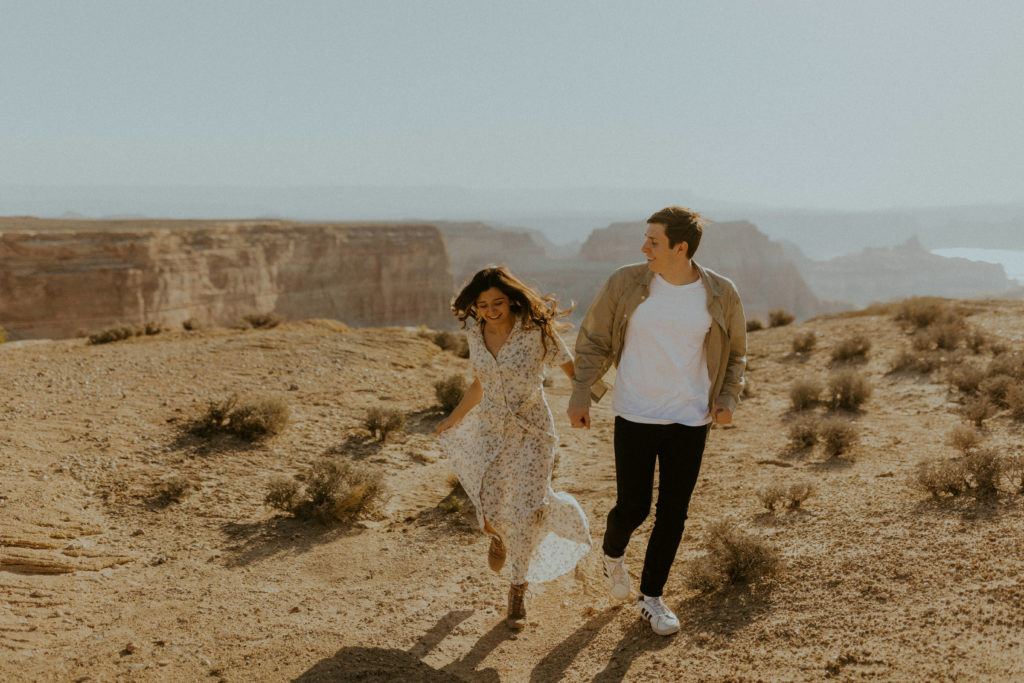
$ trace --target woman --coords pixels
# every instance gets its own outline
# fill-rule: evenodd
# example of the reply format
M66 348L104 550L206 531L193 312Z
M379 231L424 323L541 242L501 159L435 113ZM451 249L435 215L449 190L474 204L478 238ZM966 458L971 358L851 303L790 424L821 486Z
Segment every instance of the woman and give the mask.
M545 582L568 572L591 547L587 518L573 496L551 490L550 481L557 438L542 386L544 367L557 365L571 378L574 373L574 361L557 333L556 319L569 313L558 309L554 297L543 297L503 267L490 267L476 273L455 299L451 308L466 328L470 352L469 372L473 382L460 402L435 430L458 478L475 506L479 526L492 537L488 553L489 567L498 572L508 559L511 577L507 621L510 628L522 628L526 622L525 593L528 582Z

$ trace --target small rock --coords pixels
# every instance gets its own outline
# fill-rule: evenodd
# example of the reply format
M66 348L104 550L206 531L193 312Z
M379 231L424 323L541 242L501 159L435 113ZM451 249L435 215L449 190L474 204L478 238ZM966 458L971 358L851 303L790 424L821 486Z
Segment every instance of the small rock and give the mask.
M134 642L128 642L125 646L122 652L124 654L130 654L135 653L138 649L138 644Z
M297 613L300 611L300 607L299 606L295 606L289 611L292 613Z

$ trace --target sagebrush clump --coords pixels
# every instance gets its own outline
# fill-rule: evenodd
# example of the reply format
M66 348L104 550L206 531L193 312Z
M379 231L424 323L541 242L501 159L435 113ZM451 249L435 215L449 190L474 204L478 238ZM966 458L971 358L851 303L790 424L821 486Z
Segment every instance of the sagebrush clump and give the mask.
M242 320L246 325L255 329L268 329L278 326L282 321L280 317L274 312L266 312L264 313L252 313L242 316Z
M784 506L792 510L798 509L801 505L812 493L813 487L808 482L796 482L787 486L776 483L770 484L759 490L757 496L762 505L770 512L774 512L777 506Z
M831 357L833 361L842 362L865 359L872 346L871 340L866 335L856 335L842 341L833 348Z
M942 460L940 461L925 461L918 464L914 483L937 499L941 498L943 494L955 497L959 496L967 490L966 474L962 461Z
M286 429L290 421L290 409L282 400L271 398L261 398L242 402L236 393L225 400L209 402L206 412L190 427L192 432L200 436L208 436L219 433L232 434L240 438L252 441L277 435Z
M314 461L302 487L295 480L277 476L269 482L264 500L266 505L291 514L300 519L314 519L322 522L345 521L374 512L383 506L388 500L388 494L380 474L349 462L342 462L335 459L326 458Z
M984 421L994 416L998 411L997 405L987 396L982 395L968 398L961 407L961 414L979 428L983 426Z
M140 325L127 325L119 324L99 332L88 335L88 340L90 344L95 345L114 342L123 340L138 336L150 336L162 333L165 328L159 323L152 321L148 321Z
M778 552L764 541L743 531L731 520L720 520L710 524L706 532L703 545L707 554L690 563L687 568L685 579L688 586L705 592L709 592L739 584L753 583L770 579L778 573L781 563Z
M190 495L193 490L197 488L195 484L185 476L179 475L173 475L158 483L154 488L154 495L159 501L164 503L177 502Z
M469 358L469 348L467 339L465 333L460 332L456 333L444 330L433 332L430 340L443 350L449 351L461 358Z
M981 435L975 428L960 424L951 428L947 435L947 443L962 454L966 455L977 447L981 441Z
M788 434L793 450L801 450L812 448L818 441L818 434L820 419L817 415L804 415L792 422L789 427Z
M368 410L363 423L366 429L370 431L372 436L376 437L382 442L386 441L389 434L404 429L405 425L405 415L400 411L396 409L388 409L375 407Z
M837 417L824 418L819 425L819 436L824 445L825 451L832 457L838 457L847 453L857 444L859 437L852 423L845 419Z
M764 323L759 319L755 318L751 318L746 320L746 331L751 332L761 330L765 327Z
M798 334L793 338L792 347L794 353L804 353L812 351L817 346L817 336L813 329L805 332Z
M825 401L830 410L858 411L861 406L871 395L872 389L866 378L854 369L844 369L832 373L829 377Z
M795 321L795 316L784 309L780 308L768 313L769 325L771 327L778 327L788 325Z
M467 383L465 377L456 373L434 383L435 394L440 404L444 410L450 412L457 406L464 396L467 389Z
M813 378L802 378L794 381L790 387L789 394L792 410L799 412L807 410L812 408L819 404L824 385L820 380Z

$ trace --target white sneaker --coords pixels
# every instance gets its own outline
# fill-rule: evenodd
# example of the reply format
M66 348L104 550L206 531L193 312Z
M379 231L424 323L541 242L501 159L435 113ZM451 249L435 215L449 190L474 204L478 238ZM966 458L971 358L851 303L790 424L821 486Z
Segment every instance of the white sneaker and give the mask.
M611 558L605 555L603 559L603 564L604 574L607 579L610 591L614 598L620 600L624 600L628 598L630 594L630 579L624 563L624 557L615 558Z
M641 594L637 599L637 605L643 617L648 620L654 632L659 635L666 636L678 632L680 628L680 622L676 616L664 603L661 597L648 597Z

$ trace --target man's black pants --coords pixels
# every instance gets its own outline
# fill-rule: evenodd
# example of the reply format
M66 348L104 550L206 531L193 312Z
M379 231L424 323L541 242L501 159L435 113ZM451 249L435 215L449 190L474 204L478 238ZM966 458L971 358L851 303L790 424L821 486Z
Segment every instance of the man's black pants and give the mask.
M609 513L603 544L604 553L610 557L623 557L631 535L643 522L649 514L652 499L655 462L659 465L659 489L654 526L647 547L640 587L640 592L649 597L661 596L682 537L690 499L698 477L709 426L692 427L679 424L643 424L616 417L614 439L617 491L617 503Z

